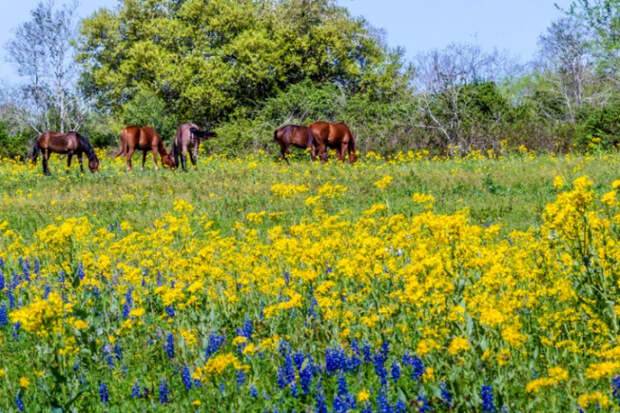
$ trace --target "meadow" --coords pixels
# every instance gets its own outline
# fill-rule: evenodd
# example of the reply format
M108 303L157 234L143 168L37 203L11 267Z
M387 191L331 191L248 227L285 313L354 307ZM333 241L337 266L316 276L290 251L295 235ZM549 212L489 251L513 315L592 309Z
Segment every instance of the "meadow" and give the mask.
M491 159L476 153L464 159L437 159L425 153L405 153L386 160L370 152L354 165L293 160L289 166L263 153L239 159L204 155L190 172L146 169L127 173L122 162L103 157L99 174L65 171L63 158L51 162L52 177L44 177L39 166L4 160L0 165L0 349L0 411L116 411L339 411L615 411L620 405L620 350L617 313L620 309L620 154L545 156L523 153Z

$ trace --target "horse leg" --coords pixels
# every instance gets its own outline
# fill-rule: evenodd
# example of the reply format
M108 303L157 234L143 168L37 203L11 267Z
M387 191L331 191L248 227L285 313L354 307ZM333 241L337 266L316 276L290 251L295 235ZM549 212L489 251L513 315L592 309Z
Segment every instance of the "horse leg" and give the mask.
M187 157L188 149L186 145L182 145L181 152L181 159L182 167L183 171L187 172Z
M327 148L326 144L322 143L319 143L318 152L319 150L319 156L321 160L321 161L326 162L328 159L327 152Z
M175 167L178 168L179 166L179 162L180 152L176 147L174 153Z
M155 170L158 170L159 168L157 162L158 147L156 146L152 146L151 151L152 151L154 166ZM146 155L146 150L145 152L145 157Z
M132 163L131 161L135 148L131 146L128 146L126 154L127 159L126 162L127 170L130 171L132 170Z
M199 146L199 141L195 143L189 152L191 162L195 168L197 165L197 158Z
M290 163L286 155L290 153L290 146L289 146L282 144L281 147L281 159L287 162L287 164L291 164Z
M142 163L142 169L146 168L145 167L145 165L147 154L147 150L143 150Z
M340 147L339 154L339 161L343 162L345 161L347 146L348 148L348 142L342 142Z
M69 173L71 164L71 162L73 154L70 152L69 151L67 158L67 169L66 173Z
M44 149L43 152L42 160L43 170L44 175L51 175L48 165L48 161L50 154L48 149Z
M80 152L78 154L78 159L81 173L83 174L84 173L83 162L83 154L84 153Z

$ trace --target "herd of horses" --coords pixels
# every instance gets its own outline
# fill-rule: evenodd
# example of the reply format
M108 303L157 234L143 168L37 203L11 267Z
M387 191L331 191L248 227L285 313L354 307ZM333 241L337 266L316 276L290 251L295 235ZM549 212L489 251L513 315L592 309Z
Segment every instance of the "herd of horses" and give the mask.
M133 125L123 128L120 136L121 142L118 150L112 157L125 156L128 171L132 169L132 158L135 151L142 151L142 167L144 168L148 152L152 152L155 169L158 169L157 154L161 157L162 164L174 170L180 165L186 172L188 154L193 165L196 166L200 141L217 136L215 132L202 130L194 123L185 123L178 127L170 152L166 150L163 140L154 128L149 126L142 127ZM290 154L291 146L299 147L308 150L313 161L318 157L323 161L327 161L327 149L336 149L340 161L344 161L347 153L351 164L356 161L355 138L346 124L320 121L307 126L287 125L278 128L274 133L274 139L279 143L281 150L281 158L288 163L286 155ZM67 166L69 169L73 155L78 157L80 169L83 173L83 155L87 156L89 169L93 173L98 172L99 160L89 140L76 132L72 131L67 133L46 132L39 135L35 141L30 155L34 164L42 153L43 174L50 175L48 163L51 153L67 154Z

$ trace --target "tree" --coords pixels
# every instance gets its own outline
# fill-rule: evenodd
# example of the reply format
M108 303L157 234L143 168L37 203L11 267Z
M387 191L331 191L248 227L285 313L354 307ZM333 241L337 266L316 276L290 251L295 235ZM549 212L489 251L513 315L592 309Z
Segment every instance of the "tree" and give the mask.
M422 118L416 126L432 131L438 132L436 146L451 152L457 151L465 153L473 142L473 138L471 125L474 120L479 121L487 120L491 122L498 119L502 114L494 109L506 105L495 85L496 81L508 76L514 69L508 58L497 51L486 53L477 46L465 44L452 44L442 50L433 50L418 57L416 68L416 85L418 90L419 108ZM486 115L481 117L481 112Z
M598 36L597 43L603 55L603 61L601 62L606 69L613 72L618 70L620 63L620 0L576 0L571 2L569 9L566 12L570 15L584 22L587 26L592 28L597 32Z
M18 73L25 81L21 89L19 104L24 120L37 132L44 130L57 130L64 132L67 128L78 129L84 118L84 105L75 89L77 71L73 60L74 50L72 44L75 34L75 25L74 6L64 5L57 8L53 0L39 3L31 12L31 19L17 27L15 38L6 45L10 60L16 65Z
M344 8L337 7L333 0L148 0L124 0L116 11L101 10L82 23L78 58L84 68L81 82L85 92L96 100L97 105L121 117L126 103L139 91L151 90L165 103L167 113L176 115L180 121L189 120L203 124L215 123L227 119L233 114L242 114L259 108L265 100L275 96L290 85L308 79L316 83L332 83L351 93L365 93L385 100L407 88L408 78L403 71L402 54L388 50L365 21L352 18Z
M547 31L539 37L539 57L536 66L546 80L550 81L554 89L564 102L569 120L574 123L576 112L583 102L587 87L594 82L594 76L592 68L594 61L590 47L591 35L575 18L563 18L551 24Z

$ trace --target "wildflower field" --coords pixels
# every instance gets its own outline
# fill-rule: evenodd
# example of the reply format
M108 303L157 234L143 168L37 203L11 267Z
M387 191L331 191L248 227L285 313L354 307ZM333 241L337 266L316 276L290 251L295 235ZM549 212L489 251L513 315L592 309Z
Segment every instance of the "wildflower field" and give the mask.
M0 164L0 411L267 411L271 412L538 411L617 411L620 407L620 351L618 317L620 304L620 154L553 157L524 153L506 158L430 159L423 154L402 154L388 160L369 154L354 165L295 161L288 166L262 154L242 159L200 158L198 168L187 173L148 169L127 173L120 160L103 159L99 174L64 172L64 158L51 162L52 177L42 177L40 167L6 160Z

